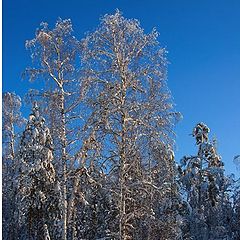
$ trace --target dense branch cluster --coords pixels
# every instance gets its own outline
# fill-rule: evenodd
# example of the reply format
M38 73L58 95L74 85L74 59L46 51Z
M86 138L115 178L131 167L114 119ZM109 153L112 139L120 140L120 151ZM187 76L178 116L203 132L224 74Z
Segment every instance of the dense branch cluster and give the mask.
M147 35L141 27L139 21L125 18L117 11L112 15L105 15L95 31L87 34L84 39L78 40L74 35L71 21L59 19L52 30L46 22L36 31L35 38L26 42L26 47L30 49L33 65L25 70L25 76L31 80L38 79L45 82L43 89L31 90L26 94L25 101L33 107L26 124L20 113L21 100L15 93L4 93L3 98L3 210L3 239L39 239L50 240L84 239L88 240L113 239L125 240L136 239L160 240L201 239L239 239L240 197L236 182L224 175L224 166L217 152L215 143L210 141L208 136L210 129L203 123L198 123L193 132L199 150L196 156L187 156L183 158L180 165L176 165L174 154L174 127L181 115L174 111L171 95L166 82L167 62L165 49L160 46L156 29Z

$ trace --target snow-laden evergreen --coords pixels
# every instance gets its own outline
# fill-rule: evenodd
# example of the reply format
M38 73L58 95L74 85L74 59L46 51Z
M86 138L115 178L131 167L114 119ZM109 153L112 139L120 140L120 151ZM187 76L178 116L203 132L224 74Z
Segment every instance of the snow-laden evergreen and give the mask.
M202 240L209 239L213 240L232 239L231 224L233 214L231 206L230 196L228 192L230 185L229 178L224 176L224 165L220 157L217 153L215 143L208 140L208 134L211 130L203 123L199 123L194 129L193 134L199 149L196 156L186 156L181 159L181 166L178 167L181 183L185 191L187 206L187 213L185 216L185 239L191 239Z
M17 235L19 239L42 239L46 240L55 239L59 239L58 230L59 219L61 215L59 184L55 177L55 170L52 164L53 156L53 147L52 140L49 129L45 125L45 119L40 115L38 106L35 104L32 109L32 113L29 115L29 119L21 138L19 149L17 156L18 166L18 172L16 172L17 199L18 209L16 213L16 226L18 229Z

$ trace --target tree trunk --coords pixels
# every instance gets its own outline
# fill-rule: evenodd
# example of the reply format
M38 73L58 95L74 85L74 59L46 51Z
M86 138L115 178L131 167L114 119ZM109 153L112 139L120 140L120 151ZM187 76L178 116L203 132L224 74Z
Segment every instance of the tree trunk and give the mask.
M61 125L62 129L61 134L61 142L62 148L61 152L62 156L62 164L61 162L62 168L62 174L61 178L62 192L63 212L63 226L62 239L65 240L67 239L67 189L66 184L67 186L66 171L67 171L66 166L67 157L66 148L67 144L66 133L66 128L65 111L64 100L65 102L64 96L64 92L62 88L61 90L60 104L61 118Z
M127 133L126 124L126 112L124 108L126 95L126 90L125 81L123 77L122 79L122 93L121 100L122 116L121 120L122 128L121 138L120 155L120 212L119 231L120 239L124 240L127 239L126 224L126 186L125 179L126 171L125 173L126 167L126 131Z

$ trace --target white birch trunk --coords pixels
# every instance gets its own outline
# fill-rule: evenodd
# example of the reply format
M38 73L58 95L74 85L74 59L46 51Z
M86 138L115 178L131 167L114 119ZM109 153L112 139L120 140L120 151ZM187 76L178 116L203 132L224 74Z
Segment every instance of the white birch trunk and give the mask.
M67 181L66 172L67 170L66 165L67 157L66 148L67 144L66 133L66 122L65 117L64 96L64 92L62 88L61 90L61 100L60 98L61 104L60 108L61 114L61 124L62 128L61 135L62 155L62 178L61 182L62 188L62 193L63 213L63 226L62 239L65 240L67 239L67 186L66 188Z

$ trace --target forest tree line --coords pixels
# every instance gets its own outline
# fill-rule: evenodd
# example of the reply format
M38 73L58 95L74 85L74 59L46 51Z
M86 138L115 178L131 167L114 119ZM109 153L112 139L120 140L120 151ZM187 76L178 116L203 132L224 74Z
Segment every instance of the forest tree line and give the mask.
M7 92L3 93L3 140L2 177L3 239L14 240L55 240L79 239L92 240L114 239L159 240L217 240L240 239L240 199L239 182L233 178L225 175L223 162L217 152L216 141L209 139L209 127L201 122L188 128L193 128L193 141L198 147L198 152L193 156L185 156L178 162L174 158L175 137L174 128L182 115L175 110L171 95L166 83L167 67L166 49L158 43L158 32L154 29L148 34L142 29L138 20L124 18L118 10L115 14L103 16L98 27L79 40L74 35L71 21L58 19L53 29L43 22L32 40L26 41L26 47L30 52L33 64L24 71L24 77L32 81L40 81L45 86L41 89L30 89L23 100L15 93ZM23 102L31 106L29 117L25 119L21 110Z

